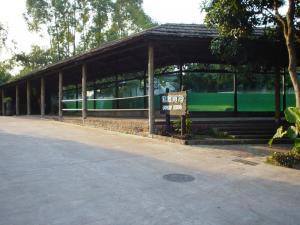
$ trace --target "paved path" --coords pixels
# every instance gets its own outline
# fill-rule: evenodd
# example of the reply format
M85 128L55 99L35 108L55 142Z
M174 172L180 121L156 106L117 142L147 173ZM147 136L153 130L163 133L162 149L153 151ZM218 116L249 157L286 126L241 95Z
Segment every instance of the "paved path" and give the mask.
M253 153L262 146L208 147L188 147L145 138L126 135L95 129L29 118L10 118L0 117L0 225L7 225L202 225L296 225L300 223L300 171L263 164L264 157ZM196 180L186 183L178 183L165 180L163 176L171 173L180 173L192 175ZM245 165L231 160L241 158L259 163L257 166Z

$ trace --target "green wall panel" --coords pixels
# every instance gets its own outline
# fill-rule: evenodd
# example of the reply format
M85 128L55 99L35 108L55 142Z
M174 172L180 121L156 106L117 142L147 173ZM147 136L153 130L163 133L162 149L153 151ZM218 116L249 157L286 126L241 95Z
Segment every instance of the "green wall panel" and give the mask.
M217 112L230 112L234 110L234 94L232 93L207 93L189 92L188 95L188 109L190 112L205 111L210 112L208 111Z

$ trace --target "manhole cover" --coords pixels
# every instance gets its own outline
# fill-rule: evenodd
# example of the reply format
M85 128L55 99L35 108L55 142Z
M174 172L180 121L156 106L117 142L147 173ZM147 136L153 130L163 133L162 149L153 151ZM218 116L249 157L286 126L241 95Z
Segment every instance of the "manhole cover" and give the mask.
M168 174L163 176L163 179L173 182L183 183L186 182L191 182L195 180L195 178L193 176L185 174Z

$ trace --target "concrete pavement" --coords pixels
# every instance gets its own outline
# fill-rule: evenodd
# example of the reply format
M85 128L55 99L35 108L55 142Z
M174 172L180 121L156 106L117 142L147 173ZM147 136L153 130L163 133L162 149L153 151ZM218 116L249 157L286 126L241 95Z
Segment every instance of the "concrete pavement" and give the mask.
M255 225L298 225L300 220L300 171L263 164L265 155L258 150L263 146L224 146L206 147L202 146L192 147L168 143L150 139L61 123L52 121L29 118L0 117L0 225L141 225ZM184 183L171 182L163 179L164 175L174 173L192 175L196 180ZM258 163L256 166L235 162L236 158Z

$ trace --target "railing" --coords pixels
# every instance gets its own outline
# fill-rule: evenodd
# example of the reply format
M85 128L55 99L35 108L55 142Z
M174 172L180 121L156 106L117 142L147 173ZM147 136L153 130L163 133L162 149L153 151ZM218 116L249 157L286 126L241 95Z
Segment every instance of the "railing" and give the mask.
M92 102L96 103L96 102L115 101L129 100L136 99L147 98L150 96L146 95L142 95L144 96L125 97L119 98L101 98L91 99L87 99L87 102ZM118 108L113 109L97 109L95 105L94 104L94 108L92 109L87 108L88 111L93 111L95 112L100 111L98 112L105 111L145 111L149 109L147 108L126 108L122 109ZM83 99L65 99L67 100L62 100L62 103L73 103L71 102L79 103L83 101ZM82 111L82 108L71 109L65 108L64 107L63 111Z

